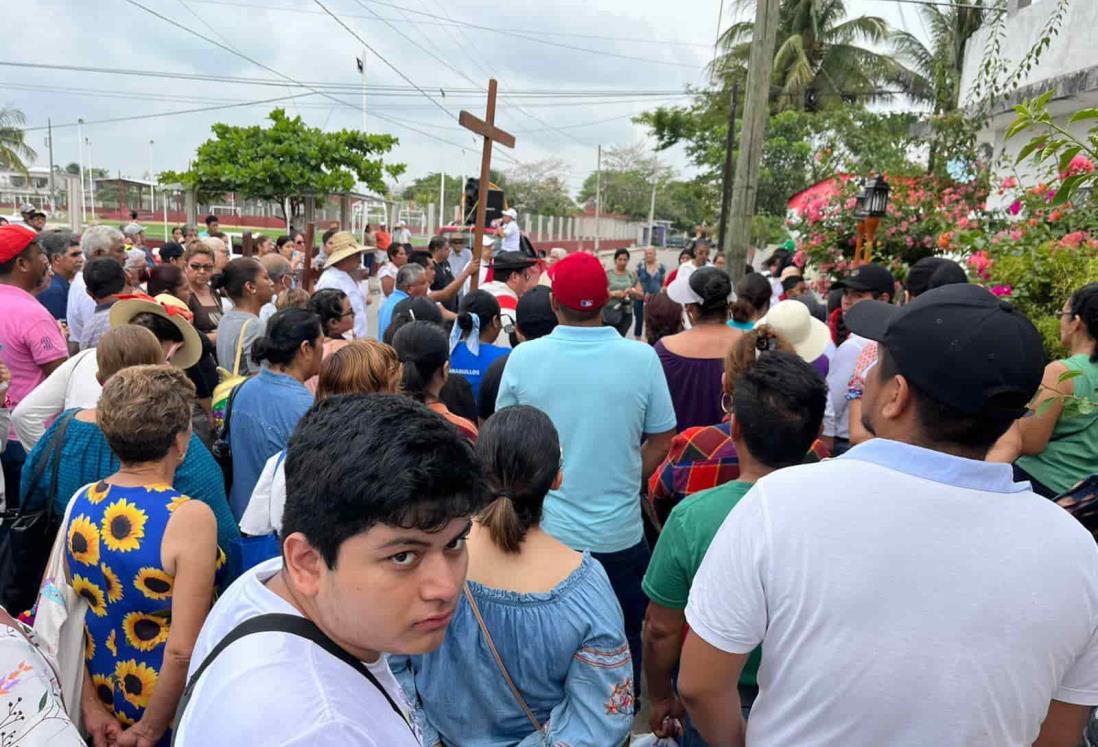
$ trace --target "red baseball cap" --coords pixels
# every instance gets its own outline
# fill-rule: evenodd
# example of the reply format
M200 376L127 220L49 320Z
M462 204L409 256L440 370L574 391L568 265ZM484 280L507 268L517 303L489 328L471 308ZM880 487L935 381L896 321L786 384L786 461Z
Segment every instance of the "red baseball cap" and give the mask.
M37 238L37 232L26 226L15 224L0 225L0 263L5 263L10 261L18 255Z
M609 301L608 276L600 261L593 255L582 252L576 252L560 260L550 267L549 274L552 281L551 292L558 302L571 309L583 312L600 309Z

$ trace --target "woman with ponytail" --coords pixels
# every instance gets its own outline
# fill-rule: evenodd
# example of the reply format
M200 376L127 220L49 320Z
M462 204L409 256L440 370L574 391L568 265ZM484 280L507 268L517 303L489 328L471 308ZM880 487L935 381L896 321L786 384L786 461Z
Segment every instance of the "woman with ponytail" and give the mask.
M493 361L508 354L511 350L493 344L502 330L501 307L495 296L483 290L478 290L464 296L459 307L459 313L452 329L449 342L450 352L451 373L463 375L471 386L475 399L478 395L481 379Z
M449 354L450 347L444 330L433 322L415 321L402 326L393 338L393 346L402 365L402 389L404 394L419 401L451 423L465 436L475 443L478 434L477 427L470 421L451 412L440 398L440 394L449 376L450 361Z
M416 708L425 744L470 745L596 744L615 747L627 741L633 712L632 667L622 614L603 567L586 552L576 552L540 528L544 503L561 484L561 453L557 431L545 413L526 405L500 410L485 422L476 449L494 499L475 520L467 542L469 558L466 589L453 615L442 646L431 654L392 661L393 669ZM517 696L507 684L508 677L514 684Z
M1030 408L1035 414L1019 419L988 455L988 461L1013 462L1015 479L1029 481L1036 493L1052 498L1070 489L1076 482L1098 472L1098 282L1092 282L1076 291L1062 308L1059 325L1061 342L1069 352L1069 356L1047 365L1041 386ZM1077 406L1070 411L1064 407L1068 397L1093 403L1087 412L1080 412Z

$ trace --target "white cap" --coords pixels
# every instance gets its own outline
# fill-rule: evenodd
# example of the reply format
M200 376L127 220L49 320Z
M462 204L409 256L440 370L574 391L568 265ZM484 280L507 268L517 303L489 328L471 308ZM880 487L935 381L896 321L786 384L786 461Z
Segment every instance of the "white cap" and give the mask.
M793 346L795 353L804 360L811 363L823 355L831 339L829 327L811 315L807 305L795 300L786 300L774 305L763 318L756 323L756 329L764 325L775 334Z
M509 208L509 209L503 211L501 215L517 220L518 216L517 212L513 209Z
M690 282L695 272L724 272L718 268L710 267L697 268L690 263L679 267L675 279L667 288L667 294L672 300L681 305L694 304L703 304L704 300L693 288ZM734 289L731 287L727 299L730 303L735 297Z
M401 220L396 223L395 227L399 228L403 228L407 226L406 225L405 221Z

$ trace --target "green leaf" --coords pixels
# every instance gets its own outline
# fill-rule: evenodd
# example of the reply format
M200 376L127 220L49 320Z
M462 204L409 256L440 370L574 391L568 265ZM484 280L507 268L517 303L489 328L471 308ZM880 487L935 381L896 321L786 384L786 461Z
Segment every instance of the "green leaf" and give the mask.
M1057 191L1055 196L1052 201L1052 206L1059 206L1069 201L1081 182L1086 178L1086 175L1074 175L1064 180Z
M1045 414L1056 404L1060 402L1060 398L1054 396L1053 398L1047 399L1041 403L1035 413L1035 417L1041 417Z
M1045 109L1051 100L1055 92L1055 89L1049 89L1035 100L1033 103L1033 107L1039 109Z
M1093 414L1098 407L1096 404L1088 400L1080 400L1077 408L1079 415L1088 415Z
M1074 123L1086 120L1094 119L1098 119L1098 108L1087 108L1079 111L1072 115L1068 123Z
M38 704L38 710L39 712L43 710L47 702L48 698L49 691L47 690L43 692Z
M1058 383L1062 383L1069 380L1076 378L1083 375L1083 371L1079 370L1067 370L1059 375L1058 379Z
M1048 139L1046 135L1032 140L1021 149L1015 163L1020 163L1023 161L1037 150L1044 147Z

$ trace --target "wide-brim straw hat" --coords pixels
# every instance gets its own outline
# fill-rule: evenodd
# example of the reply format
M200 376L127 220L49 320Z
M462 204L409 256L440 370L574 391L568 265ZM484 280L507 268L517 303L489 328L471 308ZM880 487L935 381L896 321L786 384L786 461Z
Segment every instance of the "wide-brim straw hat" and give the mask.
M348 231L340 231L333 235L329 242L331 250L327 260L324 265L324 269L331 267L347 258L356 254L360 254L366 252L367 248L358 244L353 234Z
M811 315L806 305L795 300L785 300L771 307L767 314L756 323L756 328L764 326L790 344L797 355L807 362L813 362L825 353L831 338L830 331L827 325Z
M111 308L109 323L112 328L127 324L137 315L143 313L151 313L166 319L178 328L183 338L183 343L172 355L167 362L180 369L186 369L193 366L200 360L202 353L202 345L199 333L192 324L193 314L184 302L174 296L164 293L154 298L145 294L121 295Z

